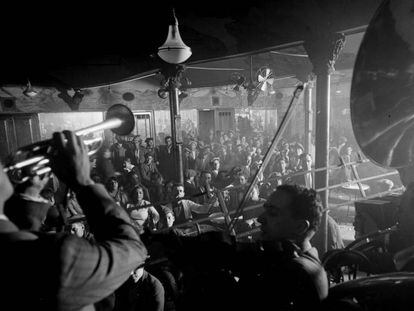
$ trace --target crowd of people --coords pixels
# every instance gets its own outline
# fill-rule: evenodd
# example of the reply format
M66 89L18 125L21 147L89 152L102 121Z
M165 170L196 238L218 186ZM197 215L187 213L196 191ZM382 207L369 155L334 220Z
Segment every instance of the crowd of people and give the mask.
M213 140L209 145L192 139L188 144L189 159L196 153L196 161L185 164L185 184L171 180L173 166L167 157L171 154L171 137L165 137L166 145L155 148L149 138L143 146L139 136L135 136L132 144L119 138L115 144L103 150L96 160L89 159L83 142L71 132L55 133L53 145L54 152L49 155L53 174L38 175L25 172L29 177L24 182L12 186L7 175L0 168L0 235L4 251L0 263L7 268L2 277L8 288L1 294L4 310L40 309L45 310L82 310L93 307L97 310L193 310L228 309L236 303L240 311L258 304L263 307L271 303L284 307L298 309L318 304L327 296L328 280L310 241L317 231L322 213L322 205L315 191L298 185L281 185L276 181L276 189L269 185L267 201L259 195L271 172L264 172L261 185L252 191L252 200L263 204L260 214L253 216L261 226L262 238L260 243L238 243L224 232L212 231L192 237L184 236L175 230L157 233L160 229L190 220L198 214L207 215L221 210L216 189L228 191L227 199L230 206L238 187L245 185L258 168L262 158L261 149L270 143L262 138L252 139L228 137L237 147L232 153L233 143L227 142L218 154ZM272 286L282 294L276 303L267 290ZM281 151L274 153L274 161L283 155L289 156L286 143ZM294 161L284 158L290 167L303 165L302 161ZM204 168L201 155L211 157ZM157 259L166 258L167 264L157 265ZM223 297L220 307L212 297ZM236 299L241 293L248 301ZM222 154L228 151L231 161ZM215 139L223 140L225 134ZM19 296L25 292L25 300Z
M170 202L177 198L178 188L183 187L182 195L192 202L191 207L184 207L185 212L181 214L176 208L173 214L176 224L190 220L193 213L205 214L200 211L218 211L217 194L216 190L222 191L228 211L237 209L250 182L261 166L264 155L271 143L270 137L261 135L249 137L241 136L231 130L226 132L212 131L203 139L189 135L184 136L182 161L183 165L184 184L177 184L176 160L171 137L166 136L162 145L154 146L154 139L150 137L143 140L140 135L123 137L117 135L113 144L107 144L93 163L91 175L93 179L106 185L108 191L121 206L127 209L152 206L151 212L145 211L144 218L148 219L144 226L159 229L167 226L167 214L171 214L171 208L165 208L164 202ZM282 140L278 147L272 153L270 162L258 178L258 187L253 192L251 200L256 201L260 198L266 198L278 185L292 183L313 188L313 178L310 172L295 175L294 173L310 170L312 165L312 155L304 153L304 148L301 143ZM137 196L137 187L141 188L138 192L144 196Z

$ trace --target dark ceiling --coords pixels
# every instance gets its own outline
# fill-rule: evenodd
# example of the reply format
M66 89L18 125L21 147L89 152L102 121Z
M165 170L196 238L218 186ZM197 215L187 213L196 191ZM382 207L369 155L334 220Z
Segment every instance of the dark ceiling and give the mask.
M170 11L174 6L179 22L181 35L185 43L192 48L193 54L188 63L192 64L203 60L229 56L274 47L279 45L313 38L324 31L335 32L367 25L381 0L286 0L272 1L268 0L244 1L227 0L191 1L147 1L146 5L140 2L107 4L103 2L94 5L74 2L57 2L53 5L34 3L28 5L20 3L3 8L0 23L2 31L2 52L0 60L0 84L25 84L28 78L34 85L47 86L86 87L112 83L124 80L158 68L162 65L156 54L157 49L166 39Z

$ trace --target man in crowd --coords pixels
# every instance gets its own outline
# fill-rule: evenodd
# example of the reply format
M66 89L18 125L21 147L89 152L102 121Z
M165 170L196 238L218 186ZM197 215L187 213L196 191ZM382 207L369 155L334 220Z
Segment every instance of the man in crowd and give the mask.
M136 135L133 139L133 143L131 147L133 147L128 150L127 151L126 156L130 158L133 165L138 166L142 163L143 163L145 159L144 157L145 153L145 149L142 145L142 139L140 135Z
M174 218L178 224L186 222L193 218L192 213L201 214L207 214L211 212L218 204L217 200L214 204L198 204L190 200L183 199L185 195L184 188L183 184L175 184L174 186L173 195L176 200L173 202L167 205L163 208L166 215L172 211L174 215Z
M173 180L175 177L175 166L171 164L174 163L174 152L172 142L172 137L170 136L166 136L165 139L165 145L161 145L158 150L157 158L159 162L159 164L158 168L165 180Z
M129 276L132 271L148 256L145 248L133 227L127 214L110 197L102 185L94 184L90 177L89 159L87 149L79 137L72 132L54 133L53 142L55 152L51 160L53 171L62 181L75 191L96 241L91 242L73 235L55 234L43 235L21 230L3 214L4 203L13 194L13 189L0 164L0 235L2 250L0 265L4 268L1 275L3 286L0 297L3 310L74 310L93 309L91 305L103 299L119 287Z
M131 274L131 277L116 291L115 310L118 311L136 311L140 310L155 311L163 311L164 309L165 293L164 288L160 281L154 276L146 271L143 265L134 270Z

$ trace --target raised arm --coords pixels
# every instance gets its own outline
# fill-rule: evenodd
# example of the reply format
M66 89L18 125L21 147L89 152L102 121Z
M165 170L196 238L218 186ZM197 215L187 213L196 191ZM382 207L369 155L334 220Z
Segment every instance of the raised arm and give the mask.
M54 137L56 153L52 160L53 169L57 175L75 191L79 202L87 218L91 231L96 239L93 243L74 236L63 236L57 240L57 254L60 261L58 285L58 303L66 309L76 309L97 302L111 293L121 285L129 276L132 270L142 263L147 256L147 252L137 233L130 222L128 215L113 200L102 185L94 184L89 175L89 161L86 148L80 138L69 132L65 132L66 141L61 133L55 133Z

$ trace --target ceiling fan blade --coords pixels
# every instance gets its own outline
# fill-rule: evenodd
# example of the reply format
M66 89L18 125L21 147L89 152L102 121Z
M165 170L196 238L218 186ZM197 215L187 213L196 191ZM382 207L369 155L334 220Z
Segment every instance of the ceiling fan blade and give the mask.
M258 82L262 82L266 80L266 77L262 76L259 74L258 77Z
M300 54L290 53L275 51L270 51L270 53L275 54L287 56L300 57L304 58L308 58L308 55L306 54Z
M265 92L267 89L267 85L269 85L265 82L263 82L260 88L261 91Z
M266 78L270 76L271 72L271 69L270 68L266 68L265 70L265 74Z
M266 80L267 83L271 85L273 85L274 81L274 78L270 78Z
M224 71L245 71L245 69L237 68L229 68L211 67L204 67L190 66L186 66L187 69L203 70L207 70Z

